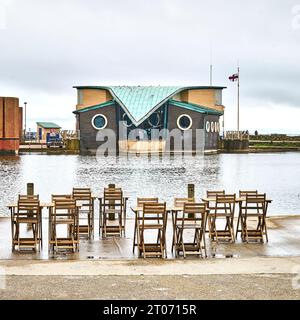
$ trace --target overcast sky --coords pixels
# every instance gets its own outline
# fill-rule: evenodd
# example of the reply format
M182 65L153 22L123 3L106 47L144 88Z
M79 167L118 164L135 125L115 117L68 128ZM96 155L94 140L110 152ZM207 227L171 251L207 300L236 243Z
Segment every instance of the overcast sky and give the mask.
M300 0L254 0L250 1L232 0L223 1L219 0L109 0L0 0L0 96L18 96L21 103L28 101L28 125L35 130L35 121L54 121L68 129L74 129L74 117L72 113L76 104L76 91L71 87L80 85L209 85L210 47L213 47L214 85L228 86L223 95L223 102L226 107L226 129L236 129L236 84L229 82L228 76L236 72L238 58L241 71L241 128L253 131L300 133Z

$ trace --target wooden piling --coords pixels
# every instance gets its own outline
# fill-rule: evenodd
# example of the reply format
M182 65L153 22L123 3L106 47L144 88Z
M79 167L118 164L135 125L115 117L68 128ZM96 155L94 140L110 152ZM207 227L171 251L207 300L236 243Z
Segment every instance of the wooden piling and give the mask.
M114 213L110 213L109 216L109 220L111 221L115 221L115 215ZM110 209L115 209L115 200L114 202L113 200L109 202L110 204ZM116 185L114 184L109 184L109 186L108 187L112 189L116 187Z
M188 187L188 196L189 200L191 198L195 199L195 185L193 184L189 184ZM195 215L191 214L190 213L189 218L194 218L194 216Z

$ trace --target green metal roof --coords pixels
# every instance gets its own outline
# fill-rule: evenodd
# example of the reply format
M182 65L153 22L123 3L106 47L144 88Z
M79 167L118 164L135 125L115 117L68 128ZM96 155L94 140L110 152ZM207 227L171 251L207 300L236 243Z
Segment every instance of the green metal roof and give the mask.
M221 116L223 113L216 111L206 107L190 103L183 102L174 100L169 100L170 104L176 106L180 107L193 111L205 114L209 114Z
M101 104L100 104L88 107L74 111L73 113L81 113L94 110L109 106L111 106L115 104L115 101L112 100Z
M73 88L80 89L97 89L108 90L116 101L120 104L135 125L139 125L145 120L157 109L161 106L167 101L177 94L185 90L198 89L223 89L226 87L208 86L197 86L191 87L169 86L77 86Z
M54 123L50 122L37 122L37 125L43 128L48 129L59 129L62 128L58 125Z

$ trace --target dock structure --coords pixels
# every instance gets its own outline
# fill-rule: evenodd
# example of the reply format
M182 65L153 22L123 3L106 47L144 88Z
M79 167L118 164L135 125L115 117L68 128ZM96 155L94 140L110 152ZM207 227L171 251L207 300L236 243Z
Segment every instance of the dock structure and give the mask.
M22 114L23 110L19 105L19 99L11 97L0 97L0 154L13 154L18 153L21 139L23 134L22 132L23 128L23 118Z

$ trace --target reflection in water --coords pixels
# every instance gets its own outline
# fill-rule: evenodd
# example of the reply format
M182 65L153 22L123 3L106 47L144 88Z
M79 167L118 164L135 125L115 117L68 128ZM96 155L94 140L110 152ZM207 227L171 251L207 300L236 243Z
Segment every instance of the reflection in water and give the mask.
M274 201L270 207L270 214L300 214L300 153L280 153L276 154L225 154L182 158L177 156L169 160L165 158L162 162L158 159L151 161L147 158L131 158L129 162L123 158L99 158L89 156L57 155L24 155L20 157L0 157L0 215L9 215L6 205L15 200L18 194L26 192L26 182L35 182L35 189L43 201L49 201L51 194L61 194L70 193L74 186L91 187L96 194L101 195L104 187L111 183L121 186L130 198L129 206L134 204L137 196L157 196L171 204L173 197L185 197L187 192L187 184L192 183L196 184L196 195L199 200L206 190L224 189L229 193L238 192L239 189L257 189L261 192L266 192Z

